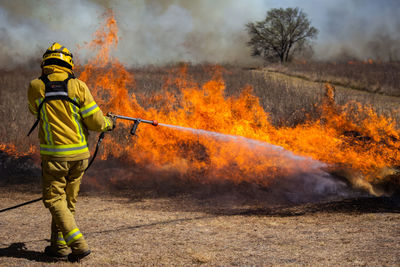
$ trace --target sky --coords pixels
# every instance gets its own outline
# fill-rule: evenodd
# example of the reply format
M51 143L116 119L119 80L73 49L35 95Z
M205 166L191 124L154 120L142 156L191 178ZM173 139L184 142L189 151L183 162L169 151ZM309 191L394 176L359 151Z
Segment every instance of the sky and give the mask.
M179 61L244 64L253 64L257 62L250 55L250 49L246 44L249 38L244 25L249 22L264 20L267 10L274 8L299 7L307 14L313 26L320 30L317 39L313 41L315 60L337 60L343 58L391 60L400 60L400 1L394 0L265 0L113 0L0 0L0 67L8 68L41 58L42 54L52 42L57 41L69 48L72 52L79 51L79 58L84 61L91 56L92 51L79 50L78 47L91 40L95 31L105 19L101 16L107 8L113 9L119 28L119 46L112 54L128 66L174 63Z

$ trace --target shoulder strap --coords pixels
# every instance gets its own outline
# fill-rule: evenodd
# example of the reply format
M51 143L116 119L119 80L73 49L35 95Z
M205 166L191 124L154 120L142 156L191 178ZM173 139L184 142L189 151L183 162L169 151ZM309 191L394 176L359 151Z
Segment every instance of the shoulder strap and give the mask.
M39 77L40 81L41 79L45 85L45 97L38 107L37 118L35 122L31 128L28 134L28 137L37 126L40 120L40 113L44 103L45 103L52 100L63 100L67 101L71 103L77 107L80 108L80 106L75 100L71 99L68 95L68 81L71 79L75 79L75 76L72 74L68 74L68 76L65 80L61 81L50 81L47 76L43 74L43 75Z

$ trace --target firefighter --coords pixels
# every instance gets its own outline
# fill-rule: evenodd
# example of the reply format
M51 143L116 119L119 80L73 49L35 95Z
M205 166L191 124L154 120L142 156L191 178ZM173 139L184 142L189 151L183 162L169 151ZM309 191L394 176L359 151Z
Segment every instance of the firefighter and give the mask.
M102 112L94 100L86 84L82 81L74 77L73 69L74 67L73 56L68 49L58 43L53 43L44 53L41 65L42 71L42 76L31 81L28 90L29 111L38 117L39 127L40 151L42 162L42 176L43 200L45 207L49 209L52 217L50 246L45 247L45 254L59 258L66 258L72 262L78 261L91 253L83 235L77 226L74 217L76 203L82 177L87 166L90 155L87 143L88 130L97 131L109 131L113 129L115 124L115 118L104 116Z

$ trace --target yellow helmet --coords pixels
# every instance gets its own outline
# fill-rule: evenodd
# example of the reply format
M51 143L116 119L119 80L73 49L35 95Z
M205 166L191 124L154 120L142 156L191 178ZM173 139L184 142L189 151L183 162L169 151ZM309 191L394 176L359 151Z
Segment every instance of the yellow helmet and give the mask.
M67 48L56 42L54 42L46 51L43 55L42 62L42 67L45 66L52 65L56 65L64 67L71 69L74 67L73 58L72 60L73 56L72 54Z

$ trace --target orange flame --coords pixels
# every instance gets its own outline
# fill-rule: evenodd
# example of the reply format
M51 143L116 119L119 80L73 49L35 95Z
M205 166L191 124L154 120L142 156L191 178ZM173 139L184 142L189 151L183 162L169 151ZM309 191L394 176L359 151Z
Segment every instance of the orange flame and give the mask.
M115 58L110 57L109 53L118 43L118 29L112 13L108 13L106 24L95 34L96 38L91 42L91 46L98 49L98 55L85 66L80 78L87 82L102 110L128 116L155 119L166 124L176 125L216 132L230 136L194 131L181 131L173 128L142 126L140 137L137 141L132 138L125 139L112 134L114 139L105 141L106 153L142 166L154 166L161 169L204 179L228 179L236 182L251 181L266 185L273 179L285 175L294 175L299 172L317 171L314 167L317 161L327 163L334 169L349 169L365 183L372 183L384 177L380 173L383 168L400 165L399 133L394 122L389 118L379 116L369 107L364 107L357 103L350 103L345 106L339 106L335 104L334 88L328 84L326 97L320 108L322 114L320 119L304 123L295 127L286 127L276 128L269 122L269 117L253 94L250 86L244 88L240 95L228 97L224 96L225 84L221 74L222 68L216 67L212 78L202 85L198 85L189 77L185 66L172 71L160 94L156 94L146 99L154 108L145 108L139 105L135 94L128 89L135 86L134 76ZM117 126L124 128L128 131L128 123ZM296 156L283 149L291 151L303 157Z
M25 156L30 156L38 154L38 150L36 146L30 145L28 150L24 152L19 149L13 144L0 144L0 151L1 151L15 158L17 158Z

